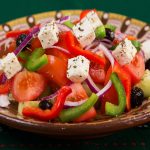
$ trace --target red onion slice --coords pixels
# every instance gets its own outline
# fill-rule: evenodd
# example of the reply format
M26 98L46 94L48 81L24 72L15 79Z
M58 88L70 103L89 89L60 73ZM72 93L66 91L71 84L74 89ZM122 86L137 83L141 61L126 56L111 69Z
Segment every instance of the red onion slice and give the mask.
M139 53L141 54L144 59L145 62L146 60L146 58L145 53L143 49L141 49Z
M110 88L112 84L111 80L109 80L107 84L101 89L99 89L93 81L90 76L86 79L87 86L88 85L92 92L97 93L97 96L100 97L102 96L100 95L102 95ZM108 49L102 44L100 43L98 47L99 50L103 51L105 55L109 60L111 64L111 65L113 69L114 63L114 59L112 55Z
M60 31L70 31L72 30L68 27L62 24L60 24L58 23L57 25Z
M126 35L126 34L119 32L121 31L116 31L115 34L115 39L118 39L116 40L121 41L125 39Z
M100 41L104 43L110 44L113 42L108 39L105 38Z
M59 23L63 24L65 22L69 20L70 20L70 16L65 16L59 19Z
M0 107L7 107L10 103L8 97L8 95L2 94L0 96Z
M59 90L56 91L56 92L48 96L43 97L40 99L38 100L41 101L46 100L50 100L55 101L53 100L57 97ZM72 84L70 83L66 85L70 86Z
M85 49L89 50L93 47L97 48L96 47L100 44L100 41L97 40L93 42L89 45L84 48Z
M5 74L3 72L2 76L2 80L1 80L0 84L4 84L6 82L7 78Z
M50 100L56 98L57 94L58 94L59 90L54 93L48 96L41 98L40 101L46 100Z
M73 107L75 106L78 106L82 104L87 100L85 99L86 100L82 100L75 102L69 101L65 101L65 104L63 105Z
M9 48L10 43L15 40L12 38L6 38L8 39L4 39L1 43L0 41L0 46L5 45L5 50L8 46Z
M101 42L103 45L109 49L112 47L112 44L107 43L103 42Z
M65 101L65 105L64 103L65 106L73 107L74 106L78 106L82 104L87 100L85 99L86 100L82 100L75 102L69 101ZM55 93L45 97L42 98L38 101L49 100L50 100L53 104L55 100L54 99L56 98L59 91L59 90L55 92Z
M108 91L112 84L111 80L107 81L109 82L103 87L105 88L103 88L97 93L95 94L99 97L104 94L104 93Z
M98 52L99 50L98 46L93 49L91 51L94 53Z
M115 62L113 57L109 50L103 45L101 43L99 46L99 49L103 51L105 55L109 60L111 64L111 65L113 69L114 63ZM110 87L111 87L112 83L110 79L106 85L105 85L103 89L102 89L97 93L97 97L98 95L99 97L105 93Z
M99 49L98 47L100 43L101 44L105 46L105 47L109 49L110 48L112 47L112 41L111 41L107 39L102 39L104 40L96 40L89 45L84 48L85 49L87 49L93 52L94 53L95 53L100 50Z
M114 59L111 53L105 46L100 43L98 47L99 47L99 49L103 51L105 55L109 60L111 64L112 68L114 65Z
M36 35L37 31L38 33L40 29L39 30L39 26L35 26L25 39L16 49L14 52L15 55L18 55L21 51L30 41L33 37L35 33Z
M86 80L85 80L87 84L91 90L92 92L96 93L100 91L100 90L93 81L91 77L90 78L90 74Z
M61 47L57 46L51 46L47 48L50 48L48 49L54 48L59 50L68 54L69 54L71 53L67 50Z

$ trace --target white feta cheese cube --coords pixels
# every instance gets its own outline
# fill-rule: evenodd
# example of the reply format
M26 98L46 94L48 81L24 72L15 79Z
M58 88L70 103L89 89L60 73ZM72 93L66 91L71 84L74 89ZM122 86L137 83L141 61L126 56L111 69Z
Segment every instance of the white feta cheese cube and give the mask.
M89 69L90 61L83 56L79 55L79 56L69 59L68 62L67 77L69 79L73 82L79 83L82 82L88 77L89 73Z
M86 18L87 17L89 21L93 28L94 31L97 27L98 27L102 25L103 25L103 24L98 16L96 12L92 11L91 11L87 14Z
M43 48L45 49L48 48L58 42L59 38L58 39L59 30L55 22L56 21L51 21L51 22L47 24L41 28L39 34L38 32L38 37L41 43Z
M118 62L121 66L122 65L128 64L132 61L135 56L137 52L136 48L135 48L131 42L131 41L126 38L125 40L120 43L112 53L114 57Z
M8 53L6 57L4 57L1 61L1 66L3 71L8 79L12 78L14 75L22 69L22 67L18 60L18 59L15 55L14 53Z
M10 103L8 97L9 96L5 94L1 94L0 97L0 107L7 107Z
M92 26L91 25L88 19L86 18L82 20L74 26L73 27L73 32L80 44L84 47L92 43L96 36L95 37L95 33Z
M149 58L150 60L150 40L148 40L142 43L142 48L141 48L144 53L145 60L146 62Z

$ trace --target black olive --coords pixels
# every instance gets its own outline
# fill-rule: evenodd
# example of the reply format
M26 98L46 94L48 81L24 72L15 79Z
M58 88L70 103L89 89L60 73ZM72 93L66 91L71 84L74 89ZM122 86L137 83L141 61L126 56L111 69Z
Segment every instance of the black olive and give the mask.
M115 36L114 32L107 28L105 29L106 31L106 37L105 38L111 41L113 41L115 37Z
M150 70L150 59L148 59L145 64L145 69L146 69Z
M53 106L49 101L45 100L44 100L39 103L39 107L43 110L49 109Z
M26 34L20 34L16 40L16 43L17 47L24 41L27 36ZM27 49L30 48L30 44L29 42L23 50L25 50L27 47Z
M134 108L141 105L144 99L144 93L142 89L137 87L133 87L131 91L131 107Z

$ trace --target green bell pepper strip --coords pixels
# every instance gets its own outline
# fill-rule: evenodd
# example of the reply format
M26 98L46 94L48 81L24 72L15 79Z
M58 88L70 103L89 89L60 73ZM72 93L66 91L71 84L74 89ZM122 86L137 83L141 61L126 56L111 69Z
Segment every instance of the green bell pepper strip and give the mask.
M95 31L96 38L101 39L105 38L106 36L106 31L104 26L103 25L98 27L97 27Z
M107 115L113 116L117 116L123 113L125 109L126 105L126 94L123 86L118 76L115 72L113 72L110 77L113 84L116 90L117 91L119 104L117 105L115 105L109 102L106 102L105 107L105 111Z
M28 51L21 51L18 55L21 59L26 60L27 60L31 53Z
M94 105L97 101L98 100L98 96L96 94L92 93L92 94L86 102L79 106L72 108L67 109L62 111L61 112L59 116L59 118L61 121L62 122L68 122L72 121L77 118L79 117L86 112L93 106L94 106Z
M38 48L36 49L32 52L31 57L30 55L25 65L26 68L30 71L36 71L46 64L48 63L48 59L46 54L43 53L45 52L43 48Z
M139 41L133 40L131 41L133 45L134 45L138 52L139 50L140 52L141 47L141 43Z
M115 45L114 45L110 48L108 49L112 51L115 50L118 45L119 44Z
M104 25L104 27L108 29L109 29L113 32L115 32L116 28L116 26L109 24Z
M67 22L66 20L63 24L71 29L72 29L74 25L69 19Z

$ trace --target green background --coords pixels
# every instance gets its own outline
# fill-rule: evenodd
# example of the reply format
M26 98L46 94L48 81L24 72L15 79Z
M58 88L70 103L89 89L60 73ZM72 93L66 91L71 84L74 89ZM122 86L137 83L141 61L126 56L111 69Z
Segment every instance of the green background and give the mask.
M150 1L148 0L1 0L0 3L1 1L0 7L1 5L0 12L0 23L6 22L6 21L23 16L33 14L31 13L35 13L52 10L71 9L79 9L94 8L108 12L114 12L126 15L132 17L140 19L145 21L150 22Z
M55 150L59 149L64 150L70 149L74 150L78 149L97 150L103 149L108 150L112 149L117 150L128 150L132 149L141 150L150 150L150 142L149 138L150 134L150 129L149 124L140 127L138 127L122 131L106 137L96 139L86 140L76 140L72 141L66 140L66 141L50 139L50 138L23 132L12 129L4 126L0 126L0 149L10 150L11 149L17 150L23 149L21 150L27 149L25 150L34 149L50 149ZM108 12L113 12L122 14L142 20L150 23L150 0L79 0L21 0L1 0L0 17L0 23L3 23L12 19L28 15L45 11L67 9L79 9L94 8Z

